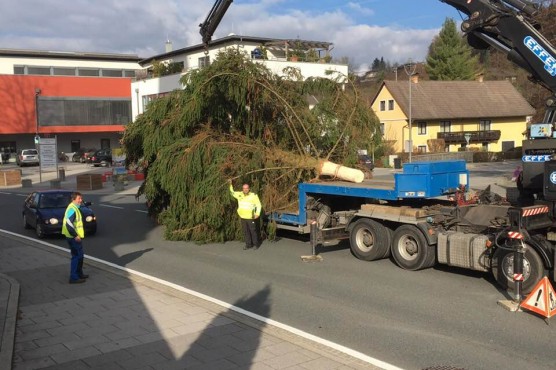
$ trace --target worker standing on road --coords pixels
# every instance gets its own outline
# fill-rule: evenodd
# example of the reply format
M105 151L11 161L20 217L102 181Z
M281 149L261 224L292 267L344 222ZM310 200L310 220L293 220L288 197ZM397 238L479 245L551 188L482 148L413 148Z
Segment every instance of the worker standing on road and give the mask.
M238 200L238 207L237 212L240 217L245 240L245 245L243 249L247 250L252 248L256 251L260 246L260 242L258 226L258 221L261 211L261 204L257 194L250 192L250 188L249 184L243 184L242 191L234 191L231 178L229 181L230 186L229 188L232 196Z
M71 196L72 201L67 208L64 215L62 229L62 233L65 237L70 247L71 255L71 262L69 284L84 283L89 276L83 273L83 265L84 255L82 243L82 239L84 238L84 230L82 216L80 209L80 207L83 201L82 194L78 192L74 192Z

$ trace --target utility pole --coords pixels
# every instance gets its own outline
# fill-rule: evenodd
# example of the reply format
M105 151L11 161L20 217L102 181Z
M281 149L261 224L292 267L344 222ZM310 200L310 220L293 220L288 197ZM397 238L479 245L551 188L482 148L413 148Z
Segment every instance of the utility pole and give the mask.
M412 161L412 151L413 147L412 140L412 77L415 72L416 68L416 64L410 58L404 66L405 71L408 76L409 96L409 115L408 119L409 137L409 163L413 162Z

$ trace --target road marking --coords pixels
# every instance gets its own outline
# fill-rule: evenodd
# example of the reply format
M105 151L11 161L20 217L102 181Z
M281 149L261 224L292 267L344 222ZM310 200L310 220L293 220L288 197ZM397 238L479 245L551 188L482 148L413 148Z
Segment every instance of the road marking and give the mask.
M136 210L137 212L146 213L148 214L148 211L142 210Z
M272 325L304 338L331 348L378 367L385 370L403 370L393 365L336 343L276 321L245 310L204 294L158 278L135 270L120 266L110 262L102 260L93 256L87 255L87 260L92 260L98 263L106 265L118 270L144 278L210 302L260 321L268 325ZM5 230L0 229L1 232L49 247L56 249L65 253L71 253L68 249L64 248L36 239Z
M0 194L10 195L13 193L4 192L0 192Z
M116 206L109 205L103 204L99 204L99 206L111 208L122 209L124 209L124 207Z

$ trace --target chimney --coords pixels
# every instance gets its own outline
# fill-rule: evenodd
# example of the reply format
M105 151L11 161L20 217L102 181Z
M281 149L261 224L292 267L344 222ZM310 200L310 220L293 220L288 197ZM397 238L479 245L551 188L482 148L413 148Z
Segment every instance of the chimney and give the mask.
M167 40L165 44L165 52L168 53L172 51L173 51L173 49L172 42L169 40Z
M419 73L414 73L411 77L411 82L416 84L417 83L419 82Z
M485 74L481 73L477 75L476 80L477 82L482 83L484 80L484 75Z

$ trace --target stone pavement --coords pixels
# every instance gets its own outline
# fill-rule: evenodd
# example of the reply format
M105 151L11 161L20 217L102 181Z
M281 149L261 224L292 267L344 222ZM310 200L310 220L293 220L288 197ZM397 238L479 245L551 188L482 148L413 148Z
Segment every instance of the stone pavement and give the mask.
M91 276L84 284L68 284L69 258L67 251L44 242L23 237L7 232L0 232L0 328L2 336L0 351L0 369L147 369L320 369L359 369L396 368L389 365L344 348L303 336L274 324L270 321L255 317L230 305L220 304L205 297L139 273L86 257L85 271ZM252 296L244 299L268 305L264 292L255 292Z

